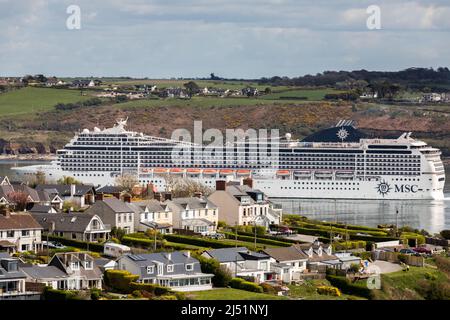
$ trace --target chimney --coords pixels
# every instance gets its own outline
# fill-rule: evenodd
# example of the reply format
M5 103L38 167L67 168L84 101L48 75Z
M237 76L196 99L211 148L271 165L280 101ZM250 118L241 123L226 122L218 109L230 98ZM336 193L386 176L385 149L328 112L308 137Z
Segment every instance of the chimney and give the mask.
M71 184L70 187L70 196L73 197L75 195L76 191L76 186L75 184Z
M191 254L189 250L185 252L186 257L189 258L190 258Z
M98 201L103 201L104 199L104 195L103 193L99 193L95 195L95 200Z
M166 256L169 261L171 261L171 253L167 253Z
M162 197L161 193L157 192L158 193L154 193L154 199L160 202L162 201Z
M251 178L247 178L243 179L243 185L247 185L249 188L253 189L253 179Z
M167 201L168 200L172 200L172 193L168 192L167 191L164 195L165 200Z
M202 196L202 192L195 192L194 195L194 197L200 198L201 200Z
M131 203L131 195L129 194L125 194L123 197L123 201L127 203Z
M226 181L222 180L216 180L216 190L219 191L225 191L226 189Z
M6 217L7 218L11 217L10 210L9 206L5 205L4 206L0 206L0 215L2 215Z

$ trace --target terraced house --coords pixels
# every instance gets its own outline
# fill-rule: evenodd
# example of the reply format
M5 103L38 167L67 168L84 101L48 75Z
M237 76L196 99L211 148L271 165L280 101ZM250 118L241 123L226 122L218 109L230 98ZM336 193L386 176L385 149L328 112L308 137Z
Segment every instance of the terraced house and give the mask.
M108 198L101 201L96 201L95 204L85 211L85 213L94 214L100 217L103 222L117 228L123 229L127 233L134 233L135 222L134 222L135 208L131 207L129 203L120 200L116 198Z
M208 290L212 289L211 279L215 275L202 273L199 261L191 256L189 251L183 252L180 251L168 253L162 252L158 253L134 255L124 255L117 260L119 270L126 270L135 275L139 275L137 282L157 284L162 286L169 287L173 290L178 291L193 291Z

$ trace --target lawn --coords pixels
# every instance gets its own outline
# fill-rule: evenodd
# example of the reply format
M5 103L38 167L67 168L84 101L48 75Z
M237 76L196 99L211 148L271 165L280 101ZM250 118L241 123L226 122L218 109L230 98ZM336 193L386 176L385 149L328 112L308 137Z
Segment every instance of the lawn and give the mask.
M16 115L46 111L50 110L58 103L71 103L89 99L89 96L81 96L80 91L76 90L63 89L41 88L28 87L21 89L8 92L0 95L0 115L4 116L7 115Z
M365 299L364 298L343 294L339 297L327 295L322 295L317 293L317 287L322 286L331 286L329 282L325 278L320 280L306 280L303 284L299 285L288 285L290 292L290 297L294 299L309 300L350 300L348 299L357 300Z
M304 97L311 101L318 101L323 100L325 95L333 93L338 93L343 92L338 90L330 89L295 89L280 91L279 92L277 88L277 92L273 92L272 94L265 95L261 97L261 99L270 100L278 100L282 98L284 102L285 101L290 99L288 98L292 98L292 99Z
M218 288L211 290L207 291L203 291L191 292L186 295L195 300L249 300L286 300L289 298L272 295L261 293L257 293L241 290L230 288Z

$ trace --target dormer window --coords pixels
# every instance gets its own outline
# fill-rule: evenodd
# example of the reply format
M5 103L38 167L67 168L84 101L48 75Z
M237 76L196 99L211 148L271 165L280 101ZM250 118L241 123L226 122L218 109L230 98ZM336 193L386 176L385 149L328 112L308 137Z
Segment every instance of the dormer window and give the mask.
M186 264L186 271L193 271L194 267L194 265L192 264Z
M147 273L149 274L153 274L154 272L154 266L147 266Z
M167 272L174 272L174 265L167 265Z
M85 261L84 264L84 268L87 269L93 269L93 265L92 261Z
M71 262L71 266L70 264L72 270L79 270L79 263L77 262Z

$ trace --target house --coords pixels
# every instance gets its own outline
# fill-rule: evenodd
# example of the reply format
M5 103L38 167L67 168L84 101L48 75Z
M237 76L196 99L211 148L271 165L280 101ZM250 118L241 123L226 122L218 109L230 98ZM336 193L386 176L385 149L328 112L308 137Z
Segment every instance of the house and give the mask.
M29 265L21 267L21 269L26 276L26 285L29 287L33 287L39 290L38 288L43 289L43 286L48 286L54 289L61 290L65 290L69 288L68 282L71 277L61 269L55 266L45 265ZM40 286L36 286L37 283Z
M95 263L94 258L88 254L83 252L68 252L64 253L58 253L53 256L48 265L49 266L54 266L69 276L68 280L63 283L65 290L84 290L94 288L101 289L102 287L103 274L99 267Z
M34 205L28 212L32 213L39 213L54 214L59 212L53 206L49 205L44 205L36 204L38 205Z
M32 214L35 219L44 230L45 232L68 239L92 242L104 241L110 238L111 226L104 223L98 215L87 213L72 213L68 214L64 213L33 213Z
M166 202L169 208L173 213L173 228L188 230L204 235L212 234L216 232L219 217L218 208L214 203L207 199L202 197L187 197L183 198L175 198L171 200L167 200Z
M236 248L225 248L203 251L202 256L219 261L220 265L223 266L235 277L253 278L255 282L259 283L273 279L273 274L270 269L270 257L266 254L249 251L246 247L240 247Z
M136 207L135 214L135 219L134 219L136 231L144 232L149 229L156 230L163 234L168 234L172 233L173 229L173 213L169 206L165 203L155 199L151 199L153 200L134 202L130 204L134 207Z
M116 261L104 258L96 258L94 262L100 269L103 273L107 270L112 270L116 269L117 264Z
M116 186L111 186L107 185L96 189L96 200L102 200L108 197L108 196L112 196L118 199L120 199L122 192L124 191L122 187Z
M337 269L341 269L342 263L337 256L332 253L332 246L329 244L324 244L319 241L315 241L314 243L310 244L309 243L303 244L296 244L293 246L300 250L308 256L307 267L309 271L314 270L318 270L322 268L328 267Z
M5 300L40 300L40 294L37 292L31 292L26 290L26 275L20 268L20 260L16 258L12 258L8 253L0 252L0 301Z
M340 269L345 270L349 269L353 264L360 265L361 265L362 259L359 257L354 256L350 253L343 252L341 253L335 253L334 255L338 258L341 263Z
M6 250L9 252L16 252L35 251L39 249L41 245L41 234L43 229L35 219L28 213L11 213L8 206L0 206L0 250Z
M107 198L102 201L98 201L88 209L84 212L90 214L94 214L100 217L105 223L109 224L113 227L123 229L127 233L134 233L134 221L135 209L130 206L128 202L125 202L113 197L114 198Z
M126 270L131 273L140 276L136 282L157 284L162 286L169 287L175 291L195 291L208 290L212 289L211 279L215 275L202 273L199 261L191 256L189 251L185 252L178 251L169 253L165 252L135 255L125 255L117 260L119 270Z
M64 202L69 202L76 206L78 206L82 208L91 205L95 203L95 196L96 192L94 187L89 185L77 185L73 184L69 185L51 184L45 184L43 185L37 185L35 189L38 191L44 191L48 193L51 197L58 196Z
M246 179L244 185L225 184L225 181L217 181L216 190L207 198L219 207L219 221L223 221L230 225L255 225L263 226L267 228L271 225L276 224L280 224L282 217L281 210L275 209L274 205L268 200L266 195L262 191L252 188L252 180Z
M7 176L0 176L0 186L5 185L11 185L11 184Z
M5 183L0 186L0 203L7 204L13 206L17 205L18 199L22 199L22 197L25 197L26 204L26 208L29 209L35 204L51 205L58 209L62 208L63 201L59 196L55 196L51 195L45 191L41 190L36 190L22 183Z
M267 248L262 251L266 254L271 257L271 267L273 271L277 274L277 280L280 280L286 283L290 283L293 281L300 280L301 274L305 272L307 268L308 256L301 250L294 246L289 247Z

